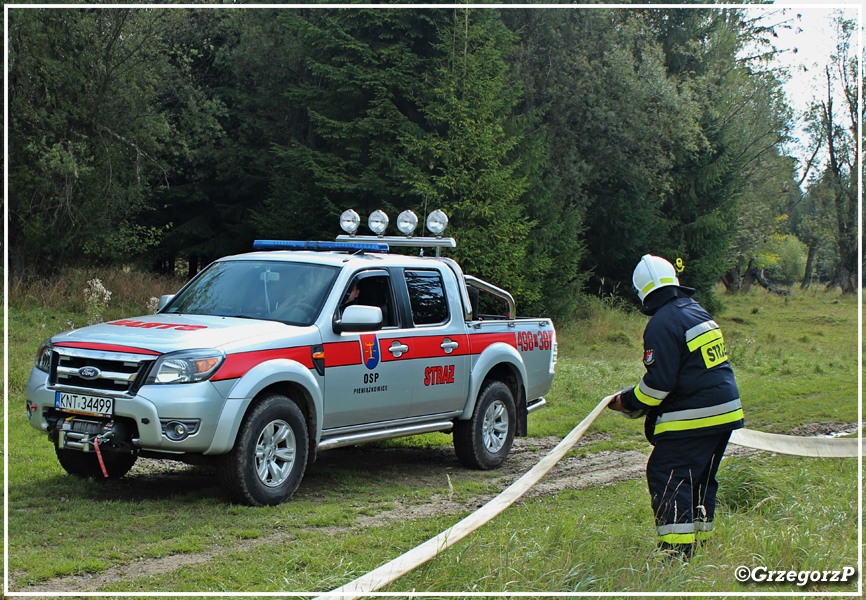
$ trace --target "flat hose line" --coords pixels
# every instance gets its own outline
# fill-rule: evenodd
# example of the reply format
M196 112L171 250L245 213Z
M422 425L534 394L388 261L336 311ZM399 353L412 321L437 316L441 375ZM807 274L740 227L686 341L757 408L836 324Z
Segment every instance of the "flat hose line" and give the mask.
M451 527L413 549L358 578L315 599L324 600L333 598L354 599L378 590L440 554L494 518L514 503L554 467L585 433L614 397L610 395L604 398L554 449L525 474L489 502ZM765 433L742 429L732 433L730 442L742 446L784 454L818 457L859 457L859 439L807 438Z
M860 446L858 438L848 438L804 437L767 433L746 429L741 429L733 431L729 442L736 445L788 455L822 458L850 458L860 456Z

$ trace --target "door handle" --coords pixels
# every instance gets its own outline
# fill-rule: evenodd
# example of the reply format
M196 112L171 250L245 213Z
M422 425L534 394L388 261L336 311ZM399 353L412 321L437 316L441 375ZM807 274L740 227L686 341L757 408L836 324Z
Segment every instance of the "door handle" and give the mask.
M399 358L403 354L408 352L409 348L406 344L402 344L398 341L394 341L388 349L393 355L395 358Z
M449 338L446 338L440 346L446 352L444 353L449 354L459 347L459 342L453 341Z

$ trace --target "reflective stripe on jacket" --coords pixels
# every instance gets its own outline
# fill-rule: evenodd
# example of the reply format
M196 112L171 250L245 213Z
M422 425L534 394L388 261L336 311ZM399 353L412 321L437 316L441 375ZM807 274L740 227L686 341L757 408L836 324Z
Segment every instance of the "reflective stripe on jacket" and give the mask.
M686 437L713 431L729 431L743 427L743 412L733 371L728 360L720 327L700 305L690 298L679 297L665 303L650 320L644 332L644 363L646 371L636 387L622 396L623 405L630 410L655 409L658 414L654 424L653 437Z

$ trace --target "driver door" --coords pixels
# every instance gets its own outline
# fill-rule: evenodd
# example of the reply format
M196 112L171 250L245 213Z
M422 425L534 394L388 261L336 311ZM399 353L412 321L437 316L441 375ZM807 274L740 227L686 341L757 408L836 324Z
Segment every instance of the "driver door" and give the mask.
M396 310L395 297L390 274L384 269L370 269L356 273L343 291L335 318L339 319L344 308L350 305L377 306L382 310L383 322L381 329L364 332L349 332L335 333L330 329L322 331L325 356L325 391L323 429L329 429L395 420L407 417L412 401L412 360L389 348L382 340L401 335L402 330ZM389 360L383 360L383 353L388 353Z

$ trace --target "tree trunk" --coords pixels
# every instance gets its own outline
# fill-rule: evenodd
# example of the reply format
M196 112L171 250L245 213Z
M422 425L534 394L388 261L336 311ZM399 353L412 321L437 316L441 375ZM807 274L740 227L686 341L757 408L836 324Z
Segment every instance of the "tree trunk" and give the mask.
M846 179L840 160L837 156L837 147L835 142L838 135L833 122L833 108L829 67L826 67L828 92L827 103L822 103L824 111L824 125L828 133L827 138L830 171L832 172L834 179L837 226L836 240L839 250L839 261L835 269L835 273L828 289L837 285L841 287L843 294L853 294L857 292L857 237L856 226L858 205L852 185L846 185ZM859 170L859 159L856 159L854 167L848 173L849 178Z
M191 255L188 260L188 279L192 279L198 272L198 267L199 257L195 255Z
M741 290L744 293L748 293L755 279L754 274L755 269L753 265L753 259L750 260L746 269L746 272L742 279Z
M843 294L856 294L858 289L857 274L848 269L841 264L836 267L833 278L827 285L827 290L831 290L837 286L841 289Z
M739 265L731 269L721 277L721 280L725 286L728 293L735 293L740 291L742 283L742 279Z
M801 289L807 289L811 286L812 274L814 267L814 261L818 243L817 240L812 240L808 248L808 252L804 275L800 284Z
M772 293L785 296L790 295L790 290L779 288L769 282L764 276L763 269L759 269L752 267L749 272L757 283Z
M739 267L730 270L722 279L729 291L737 291L741 293L748 293L753 283L757 283L772 293L786 296L790 294L790 290L786 290L775 286L765 278L763 270L755 267L751 258L744 274L741 276ZM733 289L733 285L736 278L737 284L736 289Z

